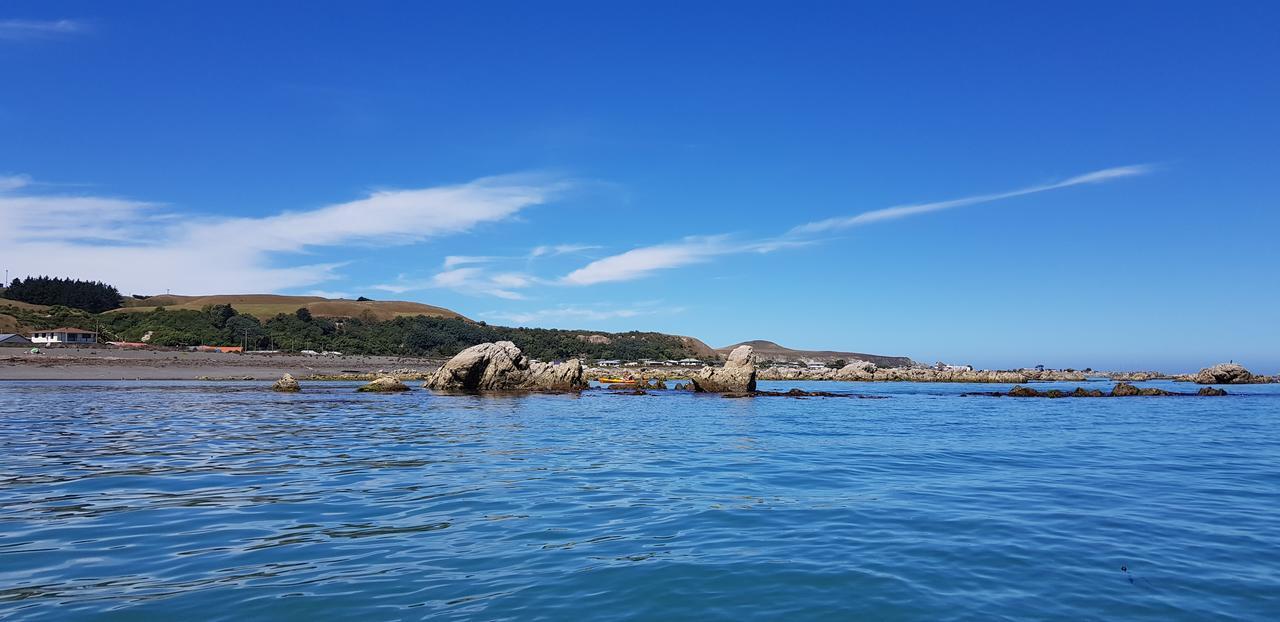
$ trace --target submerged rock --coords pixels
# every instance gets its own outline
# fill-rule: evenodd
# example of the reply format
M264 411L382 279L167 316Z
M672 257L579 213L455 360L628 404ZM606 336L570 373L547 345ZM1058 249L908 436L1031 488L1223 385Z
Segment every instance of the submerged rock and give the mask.
M793 388L785 392L773 391L756 391L750 394L755 396L778 397L791 397L795 398L812 397L857 398L862 399L884 399L884 396L875 396L847 393L839 393L823 391L807 391L797 388ZM726 395L726 397L736 397L739 395Z
M1131 384L1122 382L1116 384L1111 392L1111 396L1116 397L1130 396L1139 395L1139 389Z
M723 393L750 393L756 390L756 361L753 349L750 345L742 345L732 351L723 367L718 368L705 366L690 378L695 391Z
M358 392L401 392L410 390L408 386L396 378L388 376L380 377L357 389Z
M1042 392L1021 385L1016 386L1007 393L993 392L986 392L964 393L963 396L1024 397L1061 398L1091 398L1141 396L1209 396L1226 395L1225 391L1209 387L1200 390L1198 394L1177 393L1155 388L1140 388L1128 383L1121 382L1115 385L1110 393L1105 393L1101 390L1078 387L1069 392L1057 389L1052 389Z
M1128 383L1121 382L1116 384L1111 393L1111 397L1140 396L1158 396L1177 395L1159 388L1140 388Z
M299 392L301 389L300 385L296 379L289 373L286 373L272 385L271 390L278 392Z
M1255 381L1254 375L1241 365L1232 363L1215 365L1201 370L1191 378L1196 384L1247 384Z
M515 344L508 340L494 343L483 343L464 350L444 364L424 383L424 387L437 390L456 391L576 391L587 387L581 363L577 358L558 364L529 361Z

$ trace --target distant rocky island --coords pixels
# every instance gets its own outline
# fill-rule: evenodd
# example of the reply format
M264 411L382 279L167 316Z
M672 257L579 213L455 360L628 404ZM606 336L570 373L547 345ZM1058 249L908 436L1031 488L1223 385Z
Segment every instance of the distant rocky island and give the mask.
M735 349L741 346L751 346L756 357L765 365L771 365L793 363L799 364L816 363L828 364L843 361L847 362L860 361L870 362L880 367L908 367L914 364L910 358L902 356L893 356L843 351L819 350L801 350L784 347L774 342L765 340L751 340L715 349L718 355L726 357Z

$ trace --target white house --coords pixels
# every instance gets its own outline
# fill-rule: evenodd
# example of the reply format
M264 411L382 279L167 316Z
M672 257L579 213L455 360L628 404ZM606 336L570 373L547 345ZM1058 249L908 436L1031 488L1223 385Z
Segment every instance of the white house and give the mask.
M827 365L822 362L811 362L807 364L807 368L811 370L817 370L826 369Z
M600 367L618 367L622 362L618 360L599 360L596 364Z
M76 328L64 327L36 332L31 334L30 339L33 344L92 344L97 342L97 333Z
M694 358L686 358L678 360L678 364L682 366L700 366L704 364L701 360Z

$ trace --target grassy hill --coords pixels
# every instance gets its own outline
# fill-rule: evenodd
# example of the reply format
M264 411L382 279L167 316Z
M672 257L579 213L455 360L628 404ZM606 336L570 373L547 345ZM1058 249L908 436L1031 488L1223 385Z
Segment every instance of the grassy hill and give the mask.
M233 306L239 313L247 313L264 319L281 313L290 314L301 308L307 308L315 317L363 317L367 312L375 319L383 321L401 317L423 316L443 318L467 318L456 312L448 309L420 303L401 301L361 301L341 299L331 299L315 296L294 296L265 294L185 296L173 295L158 295L143 299L126 298L123 307L108 313L148 312L160 306L168 310L191 310L198 311L209 305L225 304Z
M715 350L720 354L725 356L735 348L742 345L752 345L757 357L763 361L788 362L820 362L827 363L842 359L851 362L855 360L868 361L882 367L893 367L906 366L912 363L911 358L851 352L799 350L787 348L773 342L764 340L753 340L727 346Z
M24 328L18 320L14 316L6 314L0 313L0 333L23 333L25 332Z
M0 299L0 307L7 306L30 311L47 311L50 307L46 305L35 304L9 299Z

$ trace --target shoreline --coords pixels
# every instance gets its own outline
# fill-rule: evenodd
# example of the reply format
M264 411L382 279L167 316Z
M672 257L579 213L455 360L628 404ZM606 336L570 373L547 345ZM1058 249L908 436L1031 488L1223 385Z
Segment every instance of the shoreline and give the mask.
M22 348L0 348L0 381L50 380L55 381L96 380L195 380L200 381L275 380L287 373L300 380L370 380L378 376L393 376L403 380L423 380L446 361L442 358L351 355L332 356L285 353L233 353L91 347L55 347L34 355ZM1124 372L1045 370L1000 370L942 371L929 368L894 368L798 370L793 368L763 367L758 370L758 380L969 383L982 384L1022 384L1040 382L1141 382L1153 380L1192 382L1194 374L1166 374L1146 371ZM584 375L589 380L618 376L670 381L688 380L700 367L586 367ZM1277 381L1275 377L1255 376L1252 383L1263 384Z
M432 372L442 363L442 359L384 356L325 356L277 353L261 354L61 347L44 349L41 354L30 354L25 350L0 348L0 381L49 380L275 380L288 373L300 379L318 379L322 377L358 380L365 376L388 375L409 378Z

